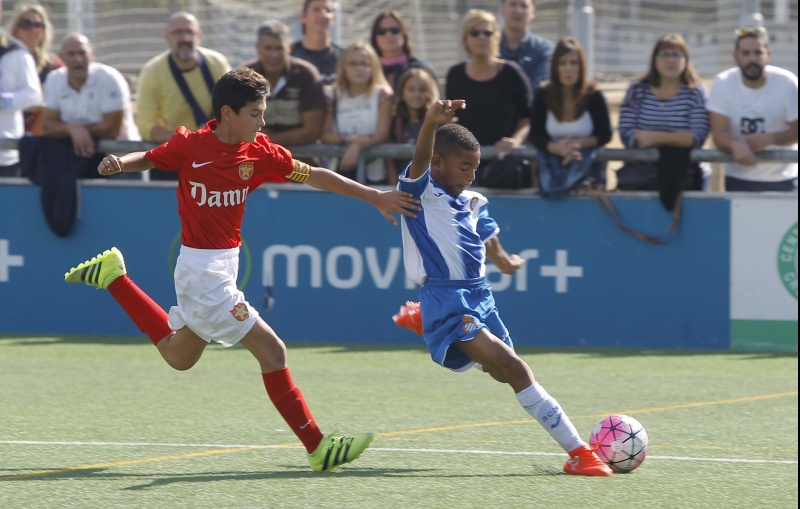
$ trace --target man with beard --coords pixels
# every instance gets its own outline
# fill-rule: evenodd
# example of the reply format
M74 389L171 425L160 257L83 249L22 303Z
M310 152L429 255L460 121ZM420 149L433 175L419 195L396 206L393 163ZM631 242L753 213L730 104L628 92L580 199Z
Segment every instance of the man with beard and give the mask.
M762 27L738 28L733 56L737 66L722 72L716 76L707 106L709 110L713 140L718 148L732 153L735 163L724 163L726 191L780 191L797 192L798 163L758 163L756 154L766 149L791 148L797 150L798 134L798 81L796 76L788 70L768 65L771 55L767 30Z
M288 26L277 20L267 20L258 28L256 48L258 59L244 65L265 76L272 88L269 104L269 115L265 118L266 124L261 130L270 137L272 142L288 147L316 143L320 138L325 118L327 103L319 73L313 65L303 60L290 55Z
M45 83L45 104L42 115L42 131L45 136L60 138L71 137L75 154L84 157L94 157L96 150L95 139L141 140L133 120L129 86L120 72L112 67L94 61L94 50L88 38L81 33L71 33L63 39L59 55L65 65L49 73ZM96 177L93 166L88 176Z
M153 58L144 65L139 76L137 103L137 124L143 140L159 143L167 142L178 127L183 126L192 131L204 126L211 116L211 93L215 80L231 69L228 59L220 53L200 46L202 34L199 22L191 13L180 11L170 16L164 37L170 49ZM152 180L175 180L177 173L153 169L149 172Z

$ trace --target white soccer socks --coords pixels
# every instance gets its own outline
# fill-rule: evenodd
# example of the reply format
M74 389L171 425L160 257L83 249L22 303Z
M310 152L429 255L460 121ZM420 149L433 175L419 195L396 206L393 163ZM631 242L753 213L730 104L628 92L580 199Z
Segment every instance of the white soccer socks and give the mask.
M568 417L562 410L559 403L536 381L533 385L516 394L517 399L520 404L553 438L566 452L571 451L586 444L580 437L576 429Z

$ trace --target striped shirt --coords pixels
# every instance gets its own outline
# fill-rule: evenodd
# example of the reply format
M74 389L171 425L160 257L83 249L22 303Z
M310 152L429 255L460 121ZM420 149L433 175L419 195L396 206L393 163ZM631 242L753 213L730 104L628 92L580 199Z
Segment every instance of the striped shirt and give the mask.
M710 124L708 112L706 108L706 91L699 83L694 90L684 85L676 95L669 99L661 99L656 96L649 85L636 82L630 86L620 109L619 133L624 145L629 148L637 148L633 129L674 132L690 130L694 137L694 148L702 147L710 131Z

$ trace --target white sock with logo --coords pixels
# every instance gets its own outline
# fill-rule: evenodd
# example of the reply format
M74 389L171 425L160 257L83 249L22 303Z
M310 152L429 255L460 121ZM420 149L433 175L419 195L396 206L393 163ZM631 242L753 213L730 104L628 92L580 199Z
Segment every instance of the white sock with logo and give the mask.
M516 394L517 399L520 404L553 438L566 452L571 451L586 444L580 437L576 429L568 417L562 410L559 404L537 381L531 386Z

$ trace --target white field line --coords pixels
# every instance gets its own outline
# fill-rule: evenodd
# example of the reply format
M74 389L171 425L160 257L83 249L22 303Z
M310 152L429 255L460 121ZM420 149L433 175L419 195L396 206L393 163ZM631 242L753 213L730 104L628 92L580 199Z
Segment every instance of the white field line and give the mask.
M150 447L232 449L236 448L269 449L303 448L297 445L212 444L174 443L126 442L94 442L72 441L12 441L0 440L0 445L29 445L82 446L121 447ZM448 449L408 448L389 448L371 447L369 451L378 452L423 453L491 455L506 456L564 456L564 453L521 451L514 452L500 451ZM647 459L661 460L730 463L775 464L798 465L798 460L781 460L697 457L648 455Z

